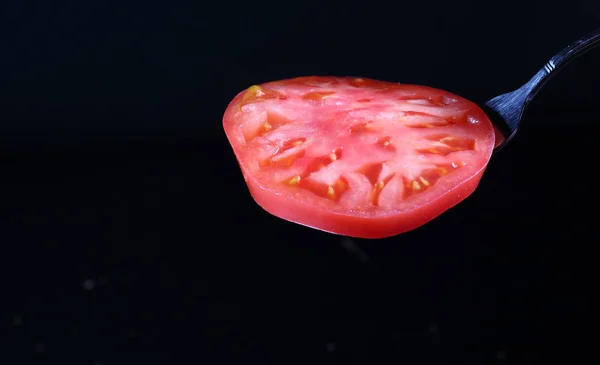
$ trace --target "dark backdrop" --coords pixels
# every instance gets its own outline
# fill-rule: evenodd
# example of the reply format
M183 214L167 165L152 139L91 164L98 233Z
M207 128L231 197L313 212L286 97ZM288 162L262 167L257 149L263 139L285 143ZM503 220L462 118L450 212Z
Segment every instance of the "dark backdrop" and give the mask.
M284 222L265 213L251 200L221 127L221 114L235 94L252 84L299 75L352 75L440 87L479 102L522 85L559 49L600 25L600 6L596 0L574 0L554 5L546 1L431 1L259 2L127 1L7 2L0 6L0 364L6 364L328 364L537 364L563 355L570 361L586 347L571 344L585 338L577 331L592 289L592 243L596 242L597 113L600 51L585 56L557 75L532 104L520 133L506 149L494 157L478 190L466 201L424 227L398 237L375 241L350 240Z

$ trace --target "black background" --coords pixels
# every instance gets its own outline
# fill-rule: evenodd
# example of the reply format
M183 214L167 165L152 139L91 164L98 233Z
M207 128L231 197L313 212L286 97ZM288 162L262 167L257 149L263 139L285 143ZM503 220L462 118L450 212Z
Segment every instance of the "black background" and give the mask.
M126 1L7 2L0 9L0 364L322 364L538 364L561 356L570 361L585 350L580 324L585 323L584 309L593 292L591 260L596 234L597 113L600 51L589 53L556 76L536 98L516 139L492 160L479 188L469 199L423 227L398 237L375 241L349 239L315 231L274 218L258 208L249 195L221 127L222 113L235 94L252 84L301 75L349 75L434 86L479 102L521 86L558 50L600 25L600 6L594 0L561 2L559 6L543 1L465 1L225 2L203 3L199 1L148 2Z

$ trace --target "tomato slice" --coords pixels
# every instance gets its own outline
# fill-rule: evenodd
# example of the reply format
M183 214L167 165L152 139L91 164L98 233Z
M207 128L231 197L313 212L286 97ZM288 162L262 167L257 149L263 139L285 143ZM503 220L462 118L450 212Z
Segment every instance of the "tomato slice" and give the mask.
M251 194L256 202L268 212L285 220L332 233L361 238L380 238L392 236L414 229L430 221L469 196L476 188L492 154L495 141L494 128L487 116L476 104L451 93L427 87L395 83L362 78L311 76L271 82L251 87L237 95L228 106L223 118L223 126Z

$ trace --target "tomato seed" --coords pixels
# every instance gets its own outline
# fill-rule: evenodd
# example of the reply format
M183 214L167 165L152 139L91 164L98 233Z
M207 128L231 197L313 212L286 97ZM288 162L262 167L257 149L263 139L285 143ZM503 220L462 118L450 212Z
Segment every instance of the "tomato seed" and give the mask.
M377 141L377 145L387 150L392 151L396 151L396 150L391 141L391 138L389 137L385 137L383 138L382 138Z
M413 190L417 191L421 190L421 186L420 185L417 181L413 181L411 186Z
M243 95L240 103L240 107L251 103L258 102L270 99L277 99L284 100L288 98L279 92L278 91L266 89L256 85L249 87Z
M302 96L302 99L312 101L320 101L331 95L335 94L335 92L331 91L323 91L321 92L311 92L307 93Z
M350 127L350 132L354 134L355 133L362 133L375 131L372 125L372 121L367 123L362 123L354 125Z
M301 179L302 178L298 175L296 175L288 181L288 184L292 185L296 185L300 183Z
M327 192L328 197L331 199L335 199L336 197L334 188L331 186L329 186Z

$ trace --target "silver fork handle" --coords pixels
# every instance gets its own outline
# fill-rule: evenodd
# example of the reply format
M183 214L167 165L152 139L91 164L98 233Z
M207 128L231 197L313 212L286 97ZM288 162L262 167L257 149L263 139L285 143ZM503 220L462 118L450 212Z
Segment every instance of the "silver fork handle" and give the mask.
M527 89L527 100L531 100L556 71L561 68L574 59L592 49L600 44L600 29L598 29L573 42L551 58L544 66L527 84L523 85L523 88Z

